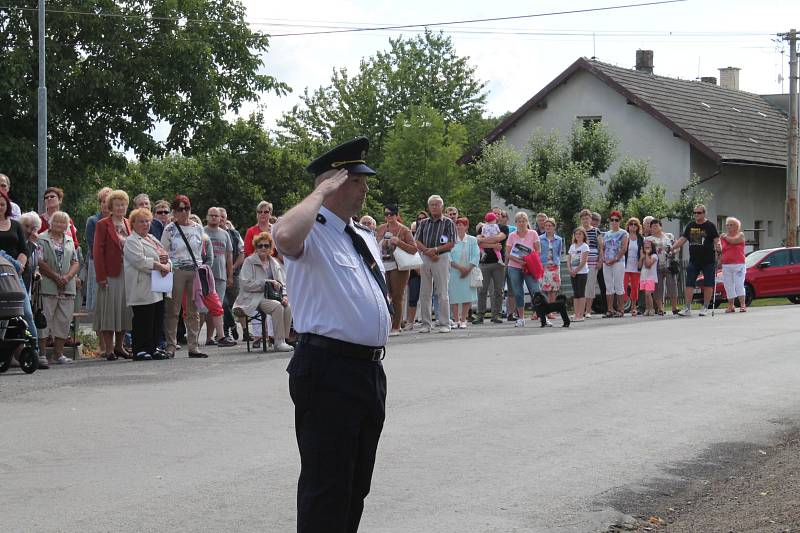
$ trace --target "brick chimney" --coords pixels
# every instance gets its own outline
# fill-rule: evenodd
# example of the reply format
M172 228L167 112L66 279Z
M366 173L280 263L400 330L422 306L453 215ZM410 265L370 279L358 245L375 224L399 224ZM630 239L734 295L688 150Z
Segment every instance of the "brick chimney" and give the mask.
M700 82L707 83L712 85L716 85L717 83L717 78L712 76L705 76L700 78Z
M642 50L640 49L636 51L636 61L635 68L637 71L644 72L649 74L653 74L653 58L654 54L652 50Z
M741 69L736 67L727 67L718 69L720 73L720 86L726 88L730 89L739 90L739 72Z

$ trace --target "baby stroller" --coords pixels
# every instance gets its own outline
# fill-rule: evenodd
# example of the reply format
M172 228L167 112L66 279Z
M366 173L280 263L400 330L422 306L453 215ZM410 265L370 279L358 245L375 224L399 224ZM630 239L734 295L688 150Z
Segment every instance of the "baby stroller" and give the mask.
M35 372L39 365L38 353L36 351L35 341L28 329L28 325L24 317L25 290L22 286L15 268L9 261L0 256L0 373L7 371L16 352L21 369L28 374Z

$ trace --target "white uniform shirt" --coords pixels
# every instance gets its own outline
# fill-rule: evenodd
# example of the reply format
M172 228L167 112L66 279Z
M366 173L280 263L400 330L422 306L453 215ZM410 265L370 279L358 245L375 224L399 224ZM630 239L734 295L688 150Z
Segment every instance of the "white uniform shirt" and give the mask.
M290 297L295 330L301 333L312 333L348 342L369 346L383 346L387 343L391 319L383 293L361 256L357 252L350 237L344 231L347 223L323 206L319 213L326 219L325 224L317 221L304 242L303 254L296 258L285 256L287 276L287 290ZM366 242L377 263L383 271L378 245L370 232L354 226L356 231Z

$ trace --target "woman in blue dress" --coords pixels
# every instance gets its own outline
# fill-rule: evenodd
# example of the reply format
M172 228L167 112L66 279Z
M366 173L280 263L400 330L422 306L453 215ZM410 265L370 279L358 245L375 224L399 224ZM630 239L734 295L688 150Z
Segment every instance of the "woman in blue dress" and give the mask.
M466 329L467 318L472 302L477 300L477 288L470 287L471 271L478 268L480 252L476 237L466 234L469 226L469 221L465 216L456 220L457 239L454 248L449 252L450 264L450 274L448 291L451 307L451 316L456 328Z

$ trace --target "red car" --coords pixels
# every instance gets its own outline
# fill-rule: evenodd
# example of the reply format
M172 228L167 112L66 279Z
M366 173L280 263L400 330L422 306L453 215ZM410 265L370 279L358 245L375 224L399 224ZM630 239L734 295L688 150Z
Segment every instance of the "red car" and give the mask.
M788 248L763 249L752 252L746 257L747 270L745 279L746 303L749 306L754 298L779 297L787 297L794 304L800 303L800 247ZM716 304L726 301L726 295L722 281L722 273L721 269L716 272ZM701 283L703 277L700 273L693 300L702 300Z

